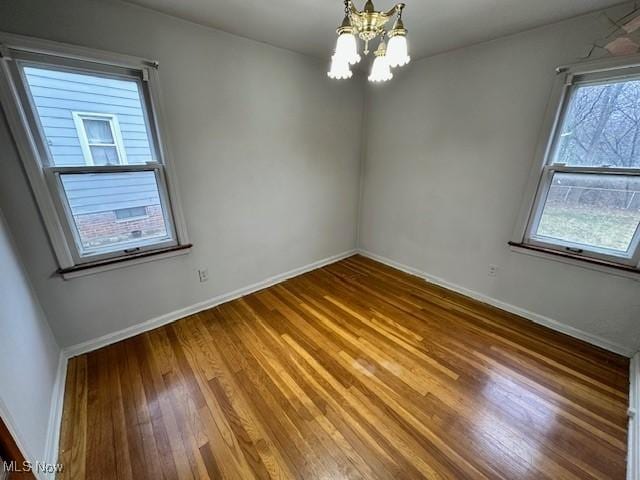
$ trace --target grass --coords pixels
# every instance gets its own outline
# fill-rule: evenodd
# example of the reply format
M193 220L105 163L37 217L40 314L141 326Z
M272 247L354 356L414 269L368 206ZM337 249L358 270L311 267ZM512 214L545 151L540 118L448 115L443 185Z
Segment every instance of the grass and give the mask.
M548 204L545 208L537 234L572 242L621 251L626 251L633 236L640 220L640 211L609 209L597 209L599 210L572 207L570 209L563 205L554 205Z

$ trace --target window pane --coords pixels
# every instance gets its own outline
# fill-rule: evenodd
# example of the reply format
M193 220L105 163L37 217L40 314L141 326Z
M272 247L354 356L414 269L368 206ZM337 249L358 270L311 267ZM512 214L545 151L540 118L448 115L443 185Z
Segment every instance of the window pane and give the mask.
M627 252L640 221L640 177L621 175L608 175L555 173L553 179L536 235L592 247L616 251L622 253Z
M107 120L85 119L83 121L89 144L96 143L113 144L114 140L112 134L110 122Z
M100 113L113 115L117 118L124 149L129 164L143 164L157 160L153 147L152 137L148 129L139 85L136 81L76 71L62 70L42 66L24 65L23 69L27 83L27 88L32 98L36 116L41 124L44 135L44 143L49 150L52 163L57 166L81 166L86 164L79 137L80 133L74 121L73 113L92 114ZM115 143L108 123L97 119L85 119L84 123L89 142L104 143Z
M78 174L61 174L61 181L72 215L75 228L80 241L79 250L85 254L120 250L157 242L170 238L169 230L165 222L154 172L134 172ZM116 211L124 209L139 209L145 209L146 217L124 222L119 221Z
M116 218L119 220L125 220L137 217L147 216L146 207L133 207L129 208L120 209L115 211Z
M91 145L90 149L94 165L117 165L120 163L119 158L116 147L92 146Z
M553 162L579 166L607 166L640 168L640 80L628 80L603 84L579 86L574 90L560 130Z

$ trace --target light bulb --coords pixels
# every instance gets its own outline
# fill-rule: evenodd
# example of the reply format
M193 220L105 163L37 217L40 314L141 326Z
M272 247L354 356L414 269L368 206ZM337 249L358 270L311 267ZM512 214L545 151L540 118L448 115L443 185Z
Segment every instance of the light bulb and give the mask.
M396 35L391 37L388 44L386 56L388 57L388 62L391 67L395 67L402 66L410 62L410 58L408 54L408 49L406 36L402 35Z
M390 80L393 76L386 55L380 55L375 58L373 63L371 72L368 78L369 81L374 82L382 82Z
M356 37L351 33L345 33L347 32L339 34L337 41L335 53L336 56L345 60L350 64L357 64L361 59L360 55L358 54Z
M335 79L346 79L351 78L353 74L350 69L348 61L341 57L334 55L332 59L330 71L328 73L328 77Z

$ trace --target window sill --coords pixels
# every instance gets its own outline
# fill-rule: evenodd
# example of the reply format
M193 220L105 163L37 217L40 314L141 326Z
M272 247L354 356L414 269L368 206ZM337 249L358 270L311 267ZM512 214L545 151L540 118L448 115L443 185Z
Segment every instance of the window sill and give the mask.
M193 245L191 244L186 244L158 250L145 252L112 259L89 263L59 270L55 272L65 280L67 280L95 274L102 272L157 260L169 258L189 253Z
M598 271L605 273L632 279L640 282L640 270L634 267L617 264L601 260L584 258L570 253L565 253L540 247L510 241L508 243L512 251L518 253L525 254L557 261L567 264Z

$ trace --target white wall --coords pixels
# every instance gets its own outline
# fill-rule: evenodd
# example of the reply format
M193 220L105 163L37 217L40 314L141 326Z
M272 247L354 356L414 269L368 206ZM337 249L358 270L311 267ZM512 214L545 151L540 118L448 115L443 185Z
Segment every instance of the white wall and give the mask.
M68 346L134 325L355 247L363 91L360 81L332 82L326 79L324 62L169 17L123 3L100 0L8 0L0 3L0 30L159 59L163 95L183 205L194 248L191 254L67 281L51 275L57 267L7 129L0 118L0 202L26 264L26 268L60 345ZM511 252L507 246L522 199L556 65L576 60L594 39L602 38L609 26L595 14L412 63L389 84L368 90L366 153L359 227L361 247L474 291L558 321L628 349L640 349L640 282ZM200 285L195 271L200 267L209 267L210 281ZM500 266L498 278L487 277L488 263Z
M45 450L50 412L60 352L43 312L30 286L9 234L4 217L0 211L0 414L8 425L26 458L32 461L45 461Z
M195 247L189 255L133 266L66 282L52 275L57 267L14 149L10 145L5 125L0 125L0 154L4 168L0 180L0 207L4 207L11 228L26 259L26 267L60 345L69 346L110 333L313 262L355 248L363 91L358 81L337 83L327 79L325 62L166 16L124 3L95 0L11 0L0 2L0 30L160 60L160 81L181 196L189 232ZM199 267L209 267L210 281L200 284L196 272Z
M364 249L475 292L549 318L634 351L640 349L640 282L513 252L508 247L529 174L557 64L572 63L609 30L601 15L594 14L414 62L387 85L369 89L366 163L364 172L359 243ZM489 264L499 265L498 277L492 279L487 274ZM613 16L629 10L617 8Z

